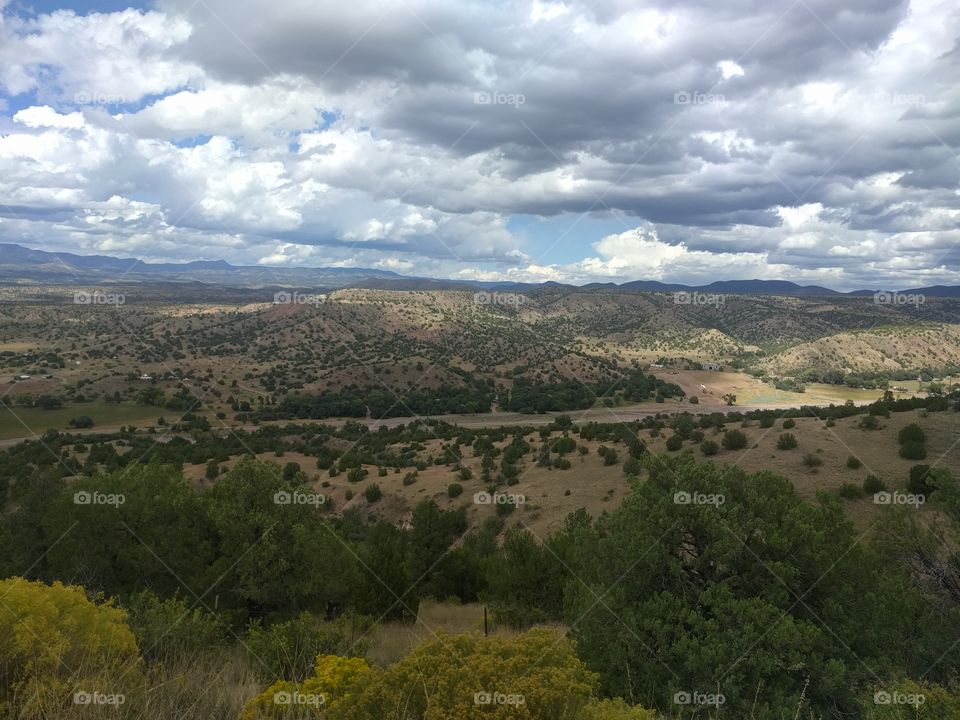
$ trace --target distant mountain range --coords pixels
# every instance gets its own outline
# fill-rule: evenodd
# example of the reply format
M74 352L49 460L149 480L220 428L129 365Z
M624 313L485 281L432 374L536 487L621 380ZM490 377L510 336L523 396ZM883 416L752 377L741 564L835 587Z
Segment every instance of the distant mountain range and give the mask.
M398 274L388 271L363 268L347 268L333 267L315 268L299 267L285 268L258 266L236 266L221 260L180 263L147 263L137 259L95 255L80 255L30 249L17 244L0 243L0 282L35 282L57 284L95 283L128 284L156 281L200 282L238 287L277 286L296 286L326 288L342 287L370 279L402 278Z
M700 286L644 280L616 283L594 283L578 286L553 282L533 283L465 281L403 276L390 271L367 268L237 266L221 260L180 263L147 263L137 259L97 255L82 255L34 250L18 244L0 243L0 283L82 284L86 283L131 284L158 282L202 283L242 288L287 287L308 288L320 290L347 287L393 290L491 290L509 292L530 292L538 289L625 290L656 292L676 292L680 291L716 294L791 296L860 296L893 291L864 289L846 293L816 285L804 285L782 280L741 280L719 281ZM895 292L919 294L934 297L960 297L960 286L938 286L904 289Z

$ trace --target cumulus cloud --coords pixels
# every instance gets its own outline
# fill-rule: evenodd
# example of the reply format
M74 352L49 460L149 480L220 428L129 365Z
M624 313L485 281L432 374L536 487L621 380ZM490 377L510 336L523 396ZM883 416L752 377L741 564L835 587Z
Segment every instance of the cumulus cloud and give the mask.
M651 279L688 281L747 277L803 279L841 287L958 281L960 94L957 84L960 11L949 0L879 0L746 3L569 0L354 2L349 7L278 0L266 15L253 0L159 0L152 11L78 12L65 8L31 15L0 2L0 228L5 238L37 246L171 259L211 258L262 264L365 264L419 275L573 281ZM574 218L564 235L536 242L511 228L512 217ZM613 216L624 226L612 234L605 220Z

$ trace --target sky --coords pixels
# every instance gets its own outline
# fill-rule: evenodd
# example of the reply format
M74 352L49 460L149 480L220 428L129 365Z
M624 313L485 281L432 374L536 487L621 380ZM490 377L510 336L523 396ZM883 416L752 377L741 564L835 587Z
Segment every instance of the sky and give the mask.
M221 259L247 265L372 267L417 276L582 283L639 280L697 283L728 279L784 279L842 289L960 284L960 9L955 0L477 0L270 0L194 0L39 2L0 0L0 240L46 250L172 261Z

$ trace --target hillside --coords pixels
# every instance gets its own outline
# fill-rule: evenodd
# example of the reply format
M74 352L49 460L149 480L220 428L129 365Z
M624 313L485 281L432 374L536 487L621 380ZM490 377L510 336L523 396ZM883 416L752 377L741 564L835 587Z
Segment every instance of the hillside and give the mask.
M960 366L960 324L938 324L921 326L885 327L853 332L844 332L797 345L760 361L757 365L772 374L793 375L809 371L823 371L838 370L844 373L866 373L916 371L923 369L939 370Z
M346 288L319 295L287 294L293 301L255 302L230 296L202 304L161 299L170 289L131 285L104 290L85 286L34 288L17 302L0 302L0 367L10 399L27 403L46 394L66 401L133 400L144 390L142 375L167 396L201 397L210 410L232 416L238 405L272 406L290 393L347 396L372 408L370 393L388 396L411 409L432 407L440 397L444 407L471 412L498 402L496 394L516 392L518 382L552 386L566 395L588 385L587 397L549 410L583 408L593 394L622 393L631 374L651 364L671 363L664 380L695 390L705 380L669 374L696 371L700 362L715 361L772 375L790 375L805 371L831 371L840 381L846 373L893 373L892 377L950 373L960 362L959 326L951 324L960 313L960 300L930 297L920 310L872 303L872 298L846 297L705 296L710 302L682 303L674 293L609 290L539 289L524 295L440 290L405 291ZM73 302L73 292L98 293L97 298L123 298L116 304Z

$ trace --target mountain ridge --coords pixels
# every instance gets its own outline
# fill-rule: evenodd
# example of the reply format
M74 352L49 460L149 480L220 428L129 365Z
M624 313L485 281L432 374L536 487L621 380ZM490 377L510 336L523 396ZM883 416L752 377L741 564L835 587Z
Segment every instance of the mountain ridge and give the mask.
M881 293L928 295L932 297L960 297L960 286L937 285L904 289L861 289L845 292L817 285L802 285L788 280L720 280L704 285L669 283L653 280L577 284L548 281L541 283L463 280L400 275L393 271L359 267L291 267L234 265L222 259L192 261L181 263L150 263L134 258L122 258L106 255L82 255L64 252L55 253L26 247L15 243L0 243L0 282L21 282L29 280L53 284L127 280L131 282L159 279L173 281L231 285L240 287L295 286L325 289L347 287L388 290L481 290L522 293L550 289L568 289L572 291L604 291L682 292L735 295L764 295L810 297L866 296ZM119 278L108 277L114 273L121 273Z

